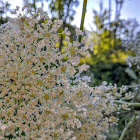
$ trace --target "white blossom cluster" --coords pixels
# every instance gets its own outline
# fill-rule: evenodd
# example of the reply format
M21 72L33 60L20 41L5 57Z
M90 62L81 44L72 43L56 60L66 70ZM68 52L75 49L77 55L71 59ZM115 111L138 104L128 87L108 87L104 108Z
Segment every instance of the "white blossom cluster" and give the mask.
M117 109L117 105L112 101L116 98L117 91L115 86L109 86L104 82L101 86L94 89L86 83L90 81L90 77L85 77L78 79L80 73L87 70L89 66L85 64L79 66L80 56L81 53L88 54L88 45L79 49L80 44L86 41L84 37L81 43L77 41L70 42L69 37L70 33L66 27L61 33L59 30L63 22L59 20L52 21L39 9L37 13L33 13L30 9L23 8L23 16L20 12L17 18L10 21L6 24L0 27L0 122L0 139L3 139L7 135L12 135L14 139L20 139L33 140L38 139L47 140L45 139L54 140L88 140L92 137L94 137L98 140L102 140L106 139L105 132L109 130L109 125L117 122L117 118L110 114ZM65 34L66 39L68 46L65 47L64 52L65 53L61 54L55 44L59 42L59 34ZM75 84L72 84L69 79L77 73L77 78ZM76 30L77 35L84 35L80 30ZM17 15L19 7L12 12ZM93 96L88 96L91 92ZM67 60L63 59L67 56Z
M133 47L130 49L135 52L135 56L128 56L126 60L126 61L129 65L131 68L132 64L136 65L139 70L140 68L140 32L138 32L134 43L133 42Z

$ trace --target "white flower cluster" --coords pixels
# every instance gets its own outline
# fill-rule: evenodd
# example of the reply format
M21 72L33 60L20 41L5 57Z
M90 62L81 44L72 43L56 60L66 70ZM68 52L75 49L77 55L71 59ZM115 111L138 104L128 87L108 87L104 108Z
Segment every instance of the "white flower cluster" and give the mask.
M140 69L140 32L138 32L134 43L133 42L133 47L130 49L135 52L135 56L128 56L126 59L126 61L129 65L131 68L132 64L133 64L137 66L137 69Z
M108 130L110 124L116 122L116 117L109 118L110 114L116 110L117 106L111 101L117 97L115 95L116 91L114 86L107 87L105 82L95 90L87 84L91 79L87 77L83 77L82 79L78 79L80 73L87 70L89 66L85 64L78 66L80 59L80 55L83 51L87 51L88 47L78 49L81 44L77 41L70 43L68 37L70 33L67 28L63 32L59 33L59 29L63 22L59 20L53 21L48 18L42 17L42 11L40 10L36 13L32 13L30 9L23 8L23 11L26 10L26 16L19 13L18 18L12 20L7 24L1 26L0 31L0 107L0 118L1 122L0 127L0 140L7 134L12 135L14 139L40 139L47 140L45 139L54 140L52 139L64 140L68 139L73 140L87 140L93 137L97 138L99 140L105 139L104 132ZM59 40L59 34L65 33L68 46L65 47L63 55L61 54L56 46ZM72 84L69 79L76 74L77 76L78 83ZM77 34L82 34L80 30L77 30ZM91 91L93 95L92 99L89 95ZM16 14L19 8L17 6L16 13ZM68 56L67 60L63 59Z

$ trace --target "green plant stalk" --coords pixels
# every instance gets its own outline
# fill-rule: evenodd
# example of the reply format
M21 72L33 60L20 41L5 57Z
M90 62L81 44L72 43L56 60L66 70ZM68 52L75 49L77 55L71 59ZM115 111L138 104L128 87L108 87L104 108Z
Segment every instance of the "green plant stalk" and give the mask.
M127 86L130 88L133 88L140 87L140 85L135 85L131 86Z
M129 106L130 107L140 107L140 103L134 103L126 102L118 100L114 100L114 103L121 104L125 104Z
M86 12L87 0L84 0L83 3L82 16L81 20L80 29L81 30L83 31L84 24L85 16ZM81 38L82 36L80 34L79 38L79 42L81 42Z
M123 140L124 137L128 129L133 123L135 120L135 115L134 115L126 126L123 131L119 139L119 140Z

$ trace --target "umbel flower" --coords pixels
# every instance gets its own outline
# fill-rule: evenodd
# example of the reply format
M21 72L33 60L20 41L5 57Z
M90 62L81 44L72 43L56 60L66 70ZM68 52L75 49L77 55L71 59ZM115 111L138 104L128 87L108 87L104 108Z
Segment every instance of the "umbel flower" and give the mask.
M17 18L10 21L0 27L0 107L0 140L9 136L14 139L23 139L30 140L28 139L57 140L67 140L65 139L74 140L87 140L93 137L99 140L106 139L105 134L108 130L110 124L116 123L117 119L110 114L118 108L112 101L115 97L116 87L104 84L94 89L88 86L89 77L80 78L80 74L83 70L87 70L88 66L85 64L78 66L80 59L80 53L88 54L88 46L82 47L78 47L85 42L85 38L83 38L82 42L75 41L71 43L69 40L70 33L67 28L61 33L59 29L63 23L61 20L52 21L39 8L36 14L27 7L22 8L23 14L18 11L19 7L13 11L14 14L18 14ZM64 34L67 42L63 53L60 52L56 46L59 40L59 34ZM76 30L77 37L83 34L80 30ZM74 76L73 80L70 79Z

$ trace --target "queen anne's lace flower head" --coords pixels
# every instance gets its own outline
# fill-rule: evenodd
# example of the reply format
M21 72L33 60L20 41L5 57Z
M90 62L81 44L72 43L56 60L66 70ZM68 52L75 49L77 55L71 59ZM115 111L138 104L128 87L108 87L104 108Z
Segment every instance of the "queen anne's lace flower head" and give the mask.
M111 90L107 96L103 96L103 93L108 92L107 89L113 89L104 84L96 90L88 86L87 82L89 82L90 78L84 76L81 80L78 75L83 71L85 71L90 67L85 64L78 66L80 59L80 54L87 51L88 47L82 48L78 47L82 44L77 41L70 43L69 38L70 33L66 27L61 33L59 29L63 23L61 20L52 21L48 17L40 8L36 14L26 7L22 8L23 14L19 13L19 7L18 7L11 13L18 14L18 18L12 20L0 27L0 107L0 121L1 119L0 128L0 136L4 136L6 134L11 134L14 139L23 137L26 139L66 139L88 140L92 136L100 139L105 138L102 132L105 132L111 122L107 116L117 109L111 100L115 98ZM66 46L62 54L55 45L59 42L59 34L65 34L68 46ZM77 35L83 35L82 31L76 29ZM112 117L113 124L116 119ZM86 42L85 37L82 42ZM74 80L69 80L74 76ZM90 96L91 92L94 96Z

